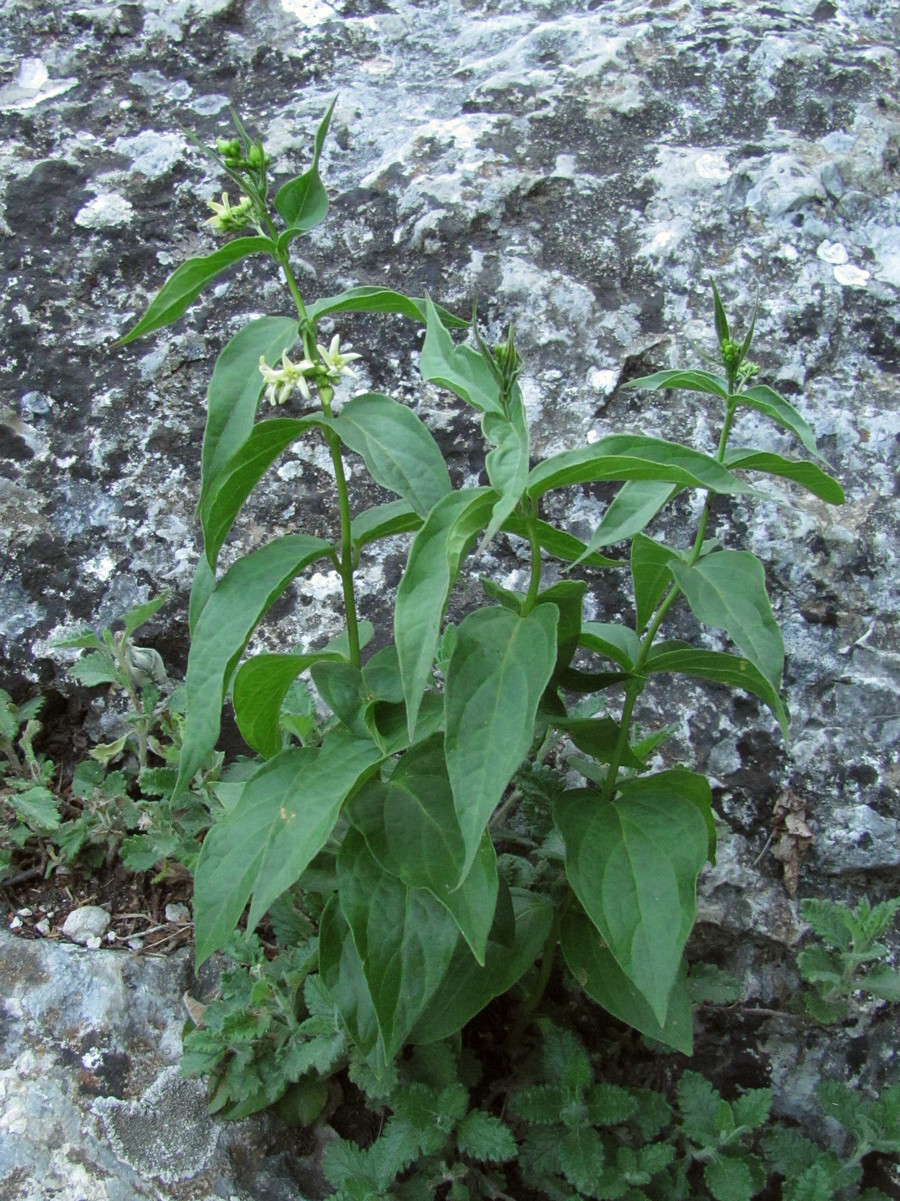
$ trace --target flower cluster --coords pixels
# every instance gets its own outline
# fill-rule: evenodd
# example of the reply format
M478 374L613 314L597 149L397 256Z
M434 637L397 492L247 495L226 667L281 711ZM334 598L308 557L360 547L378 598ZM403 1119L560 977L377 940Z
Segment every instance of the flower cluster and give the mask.
M223 193L221 204L215 201L207 201L208 205L213 211L213 215L206 222L219 232L234 232L244 229L249 222L253 212L253 203L249 197L244 197L233 206L230 202L227 193Z
M338 381L342 372L355 377L356 373L347 364L362 357L356 353L348 353L351 349L349 344L341 349L339 335L335 335L328 350L318 343L316 348L319 358L316 363L307 358L295 363L290 360L286 351L282 353L281 368L268 367L264 356L260 356L259 368L266 385L265 396L271 405L284 405L296 387L305 399L311 400L308 378L312 378L333 383Z

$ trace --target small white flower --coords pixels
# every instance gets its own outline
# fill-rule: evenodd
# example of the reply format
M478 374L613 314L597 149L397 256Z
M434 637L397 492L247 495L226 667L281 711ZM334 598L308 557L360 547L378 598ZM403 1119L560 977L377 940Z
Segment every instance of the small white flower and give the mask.
M213 210L213 216L206 221L218 232L234 232L242 229L248 224L253 208L253 204L249 197L243 197L236 205L232 206L227 194L223 192L221 204L214 201L207 201L208 206Z
M271 405L283 405L289 398L296 386L306 400L310 400L311 394L305 377L307 373L315 372L316 366L310 360L304 359L297 363L291 362L285 350L282 354L282 364L280 369L271 368L266 364L265 356L260 356L259 369L266 383L265 396Z
M333 381L337 381L342 371L356 378L357 373L350 368L347 364L363 357L357 353L346 353L352 350L352 344L347 344L343 350L341 349L339 335L335 334L327 351L322 345L317 344L317 350L326 370L327 377Z

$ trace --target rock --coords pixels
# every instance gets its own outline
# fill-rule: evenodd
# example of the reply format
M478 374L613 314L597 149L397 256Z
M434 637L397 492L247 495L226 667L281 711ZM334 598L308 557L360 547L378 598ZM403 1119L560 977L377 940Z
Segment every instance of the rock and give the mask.
M86 905L73 910L66 919L62 927L62 933L74 942L95 948L100 945L100 940L107 930L111 922L110 914L105 910L95 905Z

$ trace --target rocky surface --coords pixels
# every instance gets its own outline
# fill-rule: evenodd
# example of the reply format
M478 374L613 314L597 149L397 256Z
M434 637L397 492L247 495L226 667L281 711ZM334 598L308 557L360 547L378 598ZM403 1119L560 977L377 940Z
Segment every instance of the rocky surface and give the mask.
M23 696L38 689L72 693L51 639L85 622L98 624L167 587L174 596L147 634L177 674L186 663L186 600L198 548L195 520L205 389L216 353L249 316L287 311L278 281L253 260L230 273L175 326L124 349L110 349L177 263L215 247L204 203L223 189L183 130L208 141L226 132L231 102L291 172L305 165L311 130L335 92L339 98L322 168L334 202L330 221L295 246L300 284L312 298L352 284L388 284L468 313L473 296L494 333L515 319L536 452L551 451L623 428L713 444L718 414L699 396L635 396L620 385L637 373L692 360L691 339L709 345L711 273L731 310L747 321L758 288L757 355L764 375L809 418L848 496L840 511L796 494L793 507L718 505L716 533L761 555L787 643L792 743L785 749L769 716L740 697L674 687L646 708L647 721L677 723L673 747L715 776L723 837L719 864L703 883L704 950L740 973L752 995L766 1004L792 987L790 973L772 966L801 936L797 905L781 881L788 870L802 895L894 895L900 878L897 682L900 678L897 466L900 441L900 10L889 0L591 0L340 0L145 0L129 3L4 0L0 5L0 243L5 372L0 380L0 640L4 687ZM362 383L408 400L441 435L457 482L480 471L480 439L448 395L416 383L417 332L399 319L342 321L339 331L365 353ZM336 509L322 456L295 446L248 508L226 558L288 529L332 530ZM896 1073L896 1051L881 1036L850 1054L838 1039L824 1067L778 1030L746 1034L748 1059L780 1085L783 1106L803 1110L818 1069L883 1081ZM271 647L316 640L339 629L337 580L322 572L293 589L259 639ZM382 620L405 553L402 541L365 565L363 613ZM556 499L555 517L586 537L609 498L600 488ZM521 577L515 548L498 543L475 567L513 586ZM628 595L601 576L592 586L597 618L627 611ZM744 416L745 439L785 453L795 449L776 428ZM788 811L811 835L786 839Z

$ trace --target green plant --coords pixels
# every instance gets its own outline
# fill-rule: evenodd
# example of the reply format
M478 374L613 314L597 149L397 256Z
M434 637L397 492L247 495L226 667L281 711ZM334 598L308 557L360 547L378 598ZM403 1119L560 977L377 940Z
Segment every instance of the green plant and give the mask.
M819 1021L827 1023L842 1020L851 1012L854 993L865 992L879 999L893 1002L900 1001L900 973L887 962L889 948L879 941L892 927L900 907L900 897L871 906L864 897L855 908L824 899L807 899L801 902L801 915L820 941L804 949L797 958L802 978L813 987L802 994L802 1003L807 1011Z
M0 688L0 752L6 761L0 768L0 881L11 875L15 852L22 849L30 839L35 839L45 852L48 841L59 828L61 820L59 798L52 786L56 772L55 764L34 753L33 742L43 728L37 718L43 703L43 698L37 697L20 706L14 703L8 693Z
M660 1043L691 1051L691 1011L682 954L694 921L696 878L716 846L709 783L685 766L651 767L659 739L634 735L634 710L645 687L672 672L741 688L766 703L785 733L789 722L780 692L784 651L759 560L747 551L723 548L709 530L714 496L757 497L756 479L781 476L833 505L843 502L841 487L814 462L731 445L732 427L741 410L765 415L817 456L814 434L796 408L755 377L749 358L755 319L738 342L713 285L718 370L666 370L633 382L634 387L702 393L722 410L714 454L643 434L617 433L532 464L519 377L523 365L512 332L492 349L471 325L422 300L379 287L358 287L307 303L291 268L290 245L325 219L329 205L318 167L334 104L317 127L309 169L281 185L269 206L269 157L235 117L237 137L202 150L238 187L243 199L214 206L213 227L223 232L256 231L177 268L122 343L172 323L224 268L250 254L266 254L283 273L297 313L251 320L221 351L209 387L199 506L204 545L191 596L186 721L174 797L185 791L217 742L223 703L230 694L241 733L262 758L207 833L195 872L197 962L226 945L249 903L248 930L295 884L316 901L319 974L353 1042L376 1075L386 1075L404 1045L433 1043L454 1035L495 996L524 980L518 1025L532 1021L560 950L573 976L594 1001ZM338 406L335 388L366 359L319 332L321 321L350 313L399 313L425 325L420 374L477 411L488 449L485 486L454 488L437 442L411 409L380 393L364 392ZM322 440L332 463L338 524L332 540L288 532L220 569L220 554L247 498L283 449L306 437ZM253 630L293 580L323 562L340 577L346 627L341 637L314 652L243 655ZM395 603L393 641L364 656L373 629L357 617L354 572L373 544L400 533L414 533ZM527 545L530 575L524 592L483 581L487 602L455 625L444 623L448 599L471 550L503 534ZM547 494L599 480L620 486L586 544L541 516ZM516 868L516 778L542 781L536 763L555 756L543 806L540 872ZM633 623L582 620L587 583L573 569L630 574L634 597ZM699 523L671 546L643 533L657 514L686 489L704 498ZM712 650L658 637L675 603L682 602L737 649ZM345 456L361 456L372 479L395 498L353 515ZM283 702L297 676L308 671L324 717L304 713L302 734ZM279 407L300 393L305 406L294 415L257 418L261 394ZM583 787L558 786L566 746ZM469 327L476 345L454 344L450 330Z

